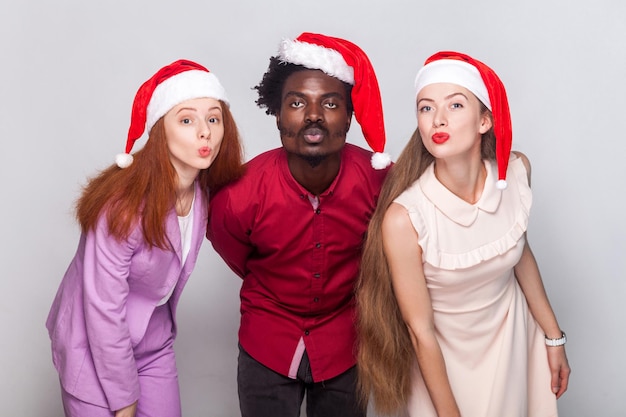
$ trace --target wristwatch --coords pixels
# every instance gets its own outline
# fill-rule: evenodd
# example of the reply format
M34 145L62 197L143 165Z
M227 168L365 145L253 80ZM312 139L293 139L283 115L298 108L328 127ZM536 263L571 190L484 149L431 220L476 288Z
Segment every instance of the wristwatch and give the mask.
M564 345L567 342L567 338L565 332L561 331L562 335L561 338L553 339L551 339L546 336L545 337L545 342L547 346L555 347Z

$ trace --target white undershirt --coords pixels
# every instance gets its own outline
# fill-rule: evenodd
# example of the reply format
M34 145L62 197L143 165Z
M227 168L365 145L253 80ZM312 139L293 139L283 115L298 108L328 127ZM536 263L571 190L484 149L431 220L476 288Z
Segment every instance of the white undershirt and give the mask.
M183 266L190 250L192 234L193 213L193 209L195 201L195 194L194 196L189 213L185 216L178 216L178 220L181 233L182 259Z
M181 265L184 265L190 250L191 244L192 234L193 226L192 228L193 220L193 209L195 201L195 192L194 195L189 213L185 216L178 216L179 230L180 228L181 236L182 260ZM175 282L170 289L165 297L158 302L157 306L165 304L171 296L176 286L177 282Z

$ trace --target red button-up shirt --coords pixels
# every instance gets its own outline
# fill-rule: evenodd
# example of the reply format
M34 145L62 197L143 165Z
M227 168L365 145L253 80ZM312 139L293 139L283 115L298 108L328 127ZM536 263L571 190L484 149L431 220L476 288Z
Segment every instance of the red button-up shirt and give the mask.
M288 168L286 152L281 148L266 152L249 161L245 177L212 195L207 235L215 249L235 273L244 279L241 290L241 319L239 341L245 351L262 364L287 377L299 342L303 340L309 358L314 381L323 381L337 376L355 364L355 340L353 288L357 275L364 235L387 170L375 170L370 165L371 152L347 143L342 152L341 169L328 189L319 196L316 209L311 203L309 192L295 181Z

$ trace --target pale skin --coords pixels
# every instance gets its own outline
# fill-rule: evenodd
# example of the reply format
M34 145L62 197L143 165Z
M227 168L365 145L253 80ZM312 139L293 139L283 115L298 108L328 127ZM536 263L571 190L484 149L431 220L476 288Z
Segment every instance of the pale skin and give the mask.
M385 215L382 227L383 245L392 277L392 283L401 312L407 326L421 372L430 397L439 417L457 417L461 415L449 382L444 358L435 333L434 314L423 268L422 252L418 242L418 236L404 207L392 202ZM439 83L423 87L417 98L419 132L427 149L435 158L435 173L439 181L457 196L471 204L477 202L483 191L486 175L480 152L481 135L491 129L492 123L488 114L481 114L479 100L465 88L452 84ZM534 255L526 242L520 261L514 268L515 275L527 300L530 311L548 338L561 338L561 331L547 297ZM551 376L552 390L557 399L566 391L570 372L564 346L556 347L546 347ZM447 132L450 138L442 142L433 140L433 133ZM517 153L526 166L530 178L530 164L523 154Z
M134 403L115 412L115 417L134 417L136 413L137 407L137 402Z
M164 117L165 133L171 162L177 172L178 180L178 188L177 215L182 216L189 214L194 193L193 184L201 169L208 169L219 153L224 134L224 128L221 104L218 100L211 98L198 98L185 101L172 108Z
M177 173L178 181L176 212L180 216L186 216L191 209L194 192L194 182L201 169L207 169L212 164L219 152L224 135L224 129L221 104L218 100L211 98L199 98L182 102L168 111L164 117L165 131L170 160ZM114 412L114 417L135 417L137 409L137 402Z

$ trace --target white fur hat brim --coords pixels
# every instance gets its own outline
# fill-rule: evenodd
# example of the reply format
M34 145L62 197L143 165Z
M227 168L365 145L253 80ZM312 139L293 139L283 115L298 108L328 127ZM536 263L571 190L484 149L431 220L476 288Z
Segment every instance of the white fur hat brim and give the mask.
M459 85L467 89L471 92L491 111L491 104L487 88L479 72L476 67L468 63L454 59L443 59L431 62L421 68L416 77L415 82L416 97L422 89L428 85L438 83L449 83Z
M199 70L190 70L175 75L162 82L155 88L147 108L146 125L146 131L149 132L156 122L170 110L177 105L187 100L206 97L224 101L227 105L229 104L225 90L217 78L213 73Z
M281 61L303 66L312 69L319 69L325 73L351 85L355 84L354 75L354 69L346 63L341 54L335 50L310 43L302 42L296 40L284 39L279 46L278 56Z

